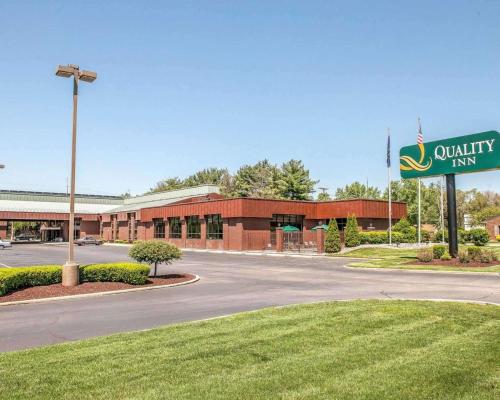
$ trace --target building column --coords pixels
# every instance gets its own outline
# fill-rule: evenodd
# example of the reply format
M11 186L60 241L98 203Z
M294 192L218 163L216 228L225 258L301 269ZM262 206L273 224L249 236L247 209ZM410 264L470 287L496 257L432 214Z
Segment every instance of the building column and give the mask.
M167 242L170 238L169 233L169 222L168 218L164 218L165 232L165 239Z
M317 253L319 253L321 254L325 252L325 230L321 227L316 229L316 239Z
M230 240L229 242L230 237L229 232L229 219L225 218L223 218L223 250L227 250L231 249L229 247Z
M182 218L181 221L181 246L182 248L186 248L187 232L187 226L185 218Z
M201 217L200 218L200 234L201 232L200 239L200 247L202 248L206 248L207 234L207 222L204 216L203 216Z
M277 227L276 230L276 251L279 252L283 252L283 240L284 242L283 228L281 227Z
M130 222L130 234L129 241L132 242L135 240L134 236L136 220L135 222L135 212L133 212L131 213Z

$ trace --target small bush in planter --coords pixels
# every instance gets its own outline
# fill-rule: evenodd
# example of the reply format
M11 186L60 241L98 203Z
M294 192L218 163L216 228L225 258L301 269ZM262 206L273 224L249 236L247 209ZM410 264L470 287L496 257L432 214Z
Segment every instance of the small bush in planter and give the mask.
M440 257L440 260L446 261L451 260L451 257L449 253L447 252L449 251L445 251Z
M157 276L157 265L160 263L170 264L175 260L180 259L182 254L180 249L176 246L167 242L155 240L148 241L140 241L134 244L129 251L129 256L133 259L139 262L144 262L150 264L154 264L154 276Z
M458 258L460 263L469 263L470 261L470 257L467 250L465 249L459 249L458 254Z
M422 262L431 262L433 259L433 253L432 249L431 249L425 248L427 249L420 249L417 254L417 259Z
M478 229L473 229L468 232L470 239L474 244L476 246L483 246L487 244L489 240L489 235L487 230L483 228L476 228Z
M480 261L481 254L482 250L481 247L475 246L470 246L466 248L468 249L467 250L470 260L476 261Z
M433 255L434 259L440 259L442 255L446 253L447 249L447 246L443 245L436 245L432 246Z

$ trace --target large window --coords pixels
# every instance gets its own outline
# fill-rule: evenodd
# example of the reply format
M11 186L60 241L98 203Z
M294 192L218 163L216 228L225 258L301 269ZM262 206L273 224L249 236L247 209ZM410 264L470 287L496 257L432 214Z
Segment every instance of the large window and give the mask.
M207 239L215 239L213 240L222 239L223 237L223 226L222 219L220 214L212 214L206 216L207 226Z
M195 215L197 216L190 216L186 217L187 229L187 238L190 239L200 239L201 237L201 225L200 223L199 216Z
M288 225L293 226L302 231L304 215L275 214L274 213L271 220L270 227L271 231L275 231L277 226L283 227Z
M180 217L170 217L172 218L168 218L169 224L169 238L181 238L182 233Z
M165 224L164 220L160 218L161 219L153 219L154 229L154 238L165 238Z

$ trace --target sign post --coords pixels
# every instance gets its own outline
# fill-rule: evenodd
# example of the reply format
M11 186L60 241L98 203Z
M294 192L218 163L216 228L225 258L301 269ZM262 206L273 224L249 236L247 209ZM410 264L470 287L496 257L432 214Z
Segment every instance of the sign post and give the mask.
M500 169L500 134L496 131L489 131L474 134L403 147L400 150L400 172L403 179L427 177L446 175L448 214L449 253L453 257L457 257L458 247L455 178L456 174L470 173L491 170Z

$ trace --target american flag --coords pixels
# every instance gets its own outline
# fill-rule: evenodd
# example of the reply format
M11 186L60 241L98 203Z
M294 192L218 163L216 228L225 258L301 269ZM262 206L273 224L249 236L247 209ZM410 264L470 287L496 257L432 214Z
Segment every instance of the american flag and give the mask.
M420 117L418 120L418 129L417 140L417 144L423 144L423 135L421 126Z
M390 130L388 129L387 146L387 168L390 168L391 166L391 161L390 144Z

